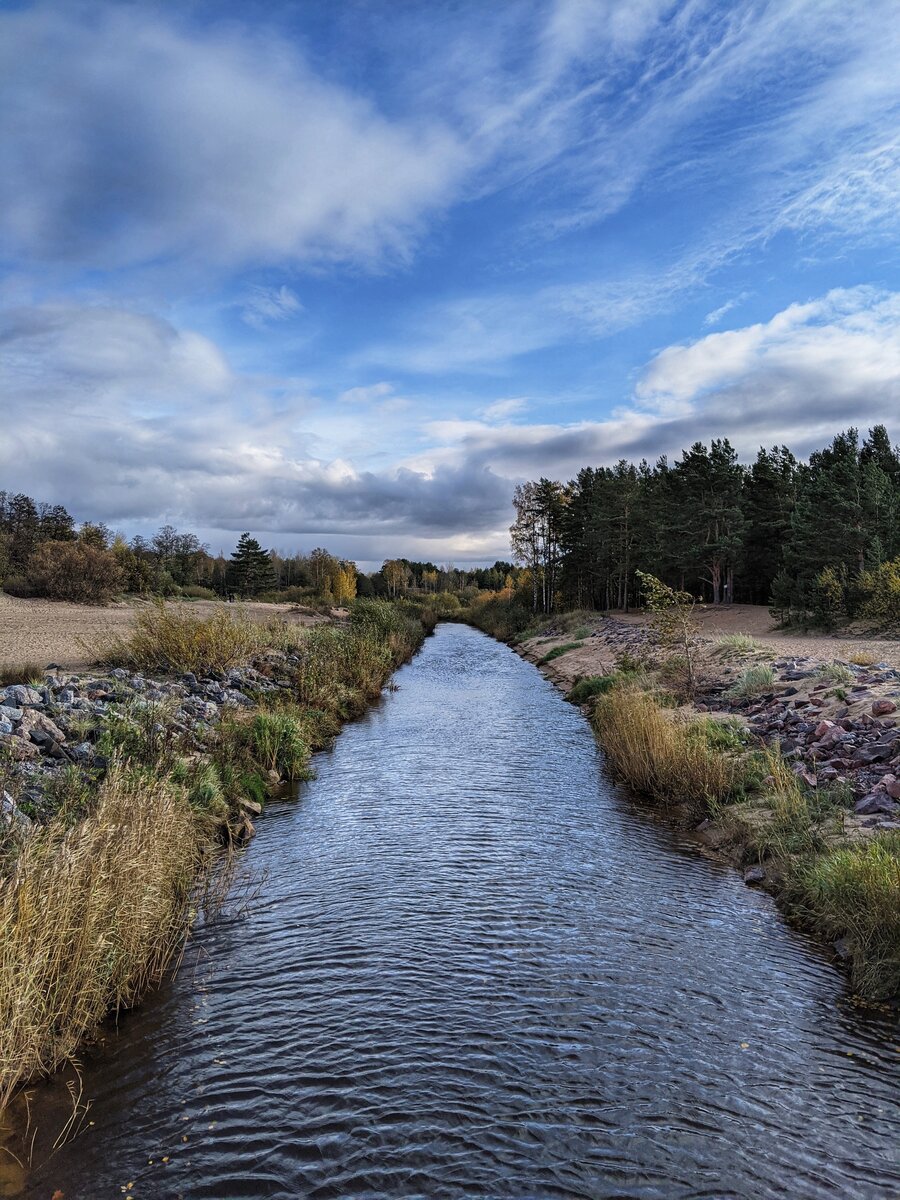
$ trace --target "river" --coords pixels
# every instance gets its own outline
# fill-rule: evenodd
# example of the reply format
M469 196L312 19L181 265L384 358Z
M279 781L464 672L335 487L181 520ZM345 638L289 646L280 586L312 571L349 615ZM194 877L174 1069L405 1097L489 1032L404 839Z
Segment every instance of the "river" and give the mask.
M609 780L587 722L535 669L504 646L465 626L443 625L369 716L345 730L296 798L271 803L239 868L258 884L243 910L199 930L176 977L131 1015L83 1067L84 1096L91 1106L81 1134L35 1171L26 1194L47 1200L56 1187L70 1200L128 1196L143 1200L259 1200L264 1197L593 1198L882 1198L900 1196L900 1055L896 1025L855 1008L827 955L785 924L770 900L640 807Z

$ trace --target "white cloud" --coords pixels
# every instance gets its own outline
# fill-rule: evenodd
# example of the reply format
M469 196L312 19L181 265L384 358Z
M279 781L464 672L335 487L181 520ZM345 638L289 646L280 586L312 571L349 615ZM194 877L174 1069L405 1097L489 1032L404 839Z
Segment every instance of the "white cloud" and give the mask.
M280 288L265 288L257 285L250 289L242 305L242 318L247 324L260 329L273 322L281 322L303 311L303 307L294 291L283 284Z
M294 48L273 36L214 27L201 32L136 5L46 5L0 14L0 105L5 113L0 140L0 225L8 246L27 256L115 267L173 257L213 264L347 258L369 265L408 254L423 216L444 203L457 187L467 158L454 135L438 121L426 118L388 119L368 101L317 75Z
M342 403L365 405L384 400L393 395L394 389L388 381L382 381L372 385L355 387L344 391L338 397L338 401Z
M498 400L483 408L479 414L484 420L492 422L499 421L522 412L529 406L524 398L518 397Z

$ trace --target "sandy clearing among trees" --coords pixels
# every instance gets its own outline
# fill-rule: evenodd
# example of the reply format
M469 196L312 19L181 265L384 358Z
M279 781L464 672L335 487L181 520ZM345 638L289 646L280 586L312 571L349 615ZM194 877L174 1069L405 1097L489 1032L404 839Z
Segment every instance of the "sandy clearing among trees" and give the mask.
M143 601L122 602L107 606L96 607L37 599L18 599L0 592L0 667L16 667L34 664L41 668L52 662L68 669L87 667L93 656L86 647L101 645L108 636L124 634L132 624L136 613L149 602ZM255 620L267 620L276 617L302 625L317 624L321 619L312 614L297 611L292 605L249 602L243 605L227 605L233 611L243 610ZM198 615L208 616L223 605L212 601L196 601L183 605Z
M840 633L833 636L818 632L808 635L795 630L780 630L764 606L735 605L726 607L696 609L703 634L712 644L725 635L739 633L751 636L779 657L810 658L827 662L837 659L847 661L860 652L900 669L900 640L867 637L859 633ZM615 668L615 658L619 648L599 638L588 638L575 648L546 665L546 674L564 690L569 690L577 678L612 672ZM569 631L543 636L527 642L524 647L525 656L536 661L555 647L579 640ZM613 614L617 621L640 626L647 621L646 613ZM597 613L597 627L602 629L602 620Z

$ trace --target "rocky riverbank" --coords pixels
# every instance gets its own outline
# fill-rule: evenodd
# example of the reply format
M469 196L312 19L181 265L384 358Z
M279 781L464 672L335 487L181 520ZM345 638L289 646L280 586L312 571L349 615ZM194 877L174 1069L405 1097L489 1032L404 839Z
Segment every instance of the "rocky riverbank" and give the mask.
M663 806L677 823L693 829L705 847L741 868L746 883L768 889L793 919L833 944L836 958L848 964L856 990L868 999L900 999L900 669L884 659L873 663L863 647L841 660L808 655L783 656L743 636L703 641L696 647L699 688L692 704L680 704L671 688L672 658L659 648L649 627L614 618L590 618L579 615L549 622L514 646L575 701L583 703L611 763L625 782Z
M864 830L900 830L900 671L886 660L870 664L808 656L779 657L763 647L743 650L709 640L702 646L700 691L692 708L697 712L739 717L762 743L777 749L809 788L841 787L846 802L848 835ZM624 654L652 670L659 666L660 656L649 628L616 618L600 618L572 650L541 663L557 647L571 643L570 634L549 624L538 636L522 642L515 647L567 693L579 678L613 673ZM749 669L764 668L762 691L752 697L735 694Z
M52 1071L75 1054L109 1012L132 1006L166 975L213 883L222 877L220 843L245 842L269 792L281 782L308 774L311 754L329 744L343 725L376 701L393 670L414 653L433 623L378 601L359 601L345 620L308 630L277 622L263 626L222 608L208 617L160 607L142 615L129 639L107 647L108 669L91 673L64 671L52 664L39 677L8 683L0 690L0 1013L0 1114L24 1082Z
M201 755L208 750L210 737L224 715L255 708L292 689L300 655L268 650L248 665L198 676L189 671L176 678L153 678L121 668L99 673L66 672L50 663L42 679L9 685L0 690L0 758L3 786L0 797L4 822L24 829L52 818L58 806L58 782L75 768L89 778L100 775L108 766L103 737L112 719L133 722L151 720L160 741L177 741L182 752ZM234 836L247 837L253 830L248 814L260 812L260 803L248 795L240 799L241 815L232 814ZM271 785L282 781L274 769L267 781Z

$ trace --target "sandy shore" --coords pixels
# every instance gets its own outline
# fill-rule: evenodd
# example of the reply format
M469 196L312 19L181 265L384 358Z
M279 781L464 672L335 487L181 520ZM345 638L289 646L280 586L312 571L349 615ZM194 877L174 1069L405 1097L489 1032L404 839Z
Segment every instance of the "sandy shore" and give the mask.
M67 669L77 669L88 665L95 655L90 648L101 646L110 635L122 635L133 624L136 613L149 602L133 601L98 607L34 599L18 599L0 592L0 669L37 665L41 670L51 662ZM313 614L297 611L292 605L249 603L240 606L254 619L262 621L277 617L288 622L307 625L316 624L322 619ZM193 614L208 615L223 606L216 601L196 601L184 604ZM232 612L239 607L230 604Z
M751 636L778 657L807 658L829 662L835 660L848 661L856 654L871 656L874 661L887 663L900 669L900 641L841 633L833 636L818 633L807 635L799 632L779 630L765 606L735 605L727 608L697 610L703 636L713 643L723 636L740 633ZM545 673L564 690L568 690L578 677L607 673L615 669L615 656L622 647L607 642L601 636L586 639L584 645L563 655L546 666ZM536 660L558 645L577 640L569 632L535 639L525 645L525 656ZM646 623L645 615L615 613L616 621L640 626ZM599 618L593 626L599 631L604 625Z

